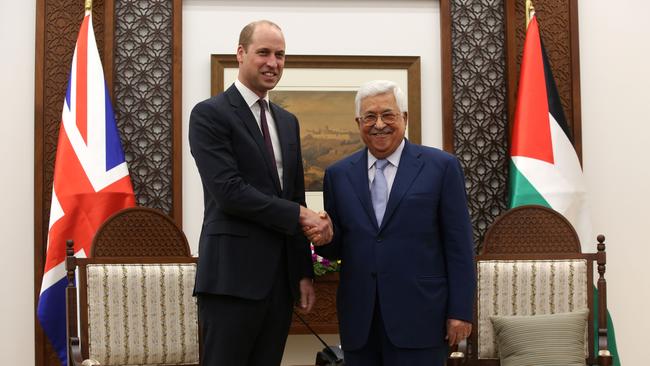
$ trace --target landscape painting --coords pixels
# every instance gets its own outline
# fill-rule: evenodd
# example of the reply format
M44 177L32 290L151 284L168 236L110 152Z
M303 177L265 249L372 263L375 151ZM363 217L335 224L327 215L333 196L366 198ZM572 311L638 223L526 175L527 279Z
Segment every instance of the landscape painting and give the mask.
M303 161L305 173L305 190L312 192L322 191L322 183L325 169L330 165L339 160L364 147L360 139L357 125L354 119L355 115L354 104L355 91L282 91L275 90L270 92L271 101L294 113L299 120L301 133L301 144Z

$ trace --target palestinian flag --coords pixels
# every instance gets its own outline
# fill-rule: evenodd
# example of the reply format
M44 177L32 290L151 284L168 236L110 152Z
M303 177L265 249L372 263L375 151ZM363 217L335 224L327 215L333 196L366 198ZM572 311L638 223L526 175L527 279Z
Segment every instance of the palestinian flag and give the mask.
M570 221L578 233L582 246L583 252L594 252L596 241L591 229L581 165L573 145L572 137L564 115L557 89L545 51L541 42L537 20L533 15L528 27L524 46L518 90L518 96L512 135L509 185L510 191L510 207L532 204L545 206L561 213ZM609 350L614 356L614 365L620 365L614 334L614 330L608 313Z

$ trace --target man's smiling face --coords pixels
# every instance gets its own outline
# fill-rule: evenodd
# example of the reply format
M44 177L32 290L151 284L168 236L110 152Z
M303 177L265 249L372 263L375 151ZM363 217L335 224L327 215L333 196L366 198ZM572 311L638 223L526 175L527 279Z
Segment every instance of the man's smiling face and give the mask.
M284 66L285 58L285 42L282 32L277 28L271 25L264 23L256 25L250 44L245 47L239 44L237 52L237 59L239 63L239 80L247 87L261 97L265 96L267 92L275 87L281 78Z
M390 92L367 97L362 100L360 104L360 117L357 121L362 139L372 155L379 159L385 158L393 153L404 139L407 122L407 114L400 111L393 93ZM372 115L377 116L376 124L369 126L364 124L363 117ZM397 118L392 123L388 124L380 117L383 115L396 115Z

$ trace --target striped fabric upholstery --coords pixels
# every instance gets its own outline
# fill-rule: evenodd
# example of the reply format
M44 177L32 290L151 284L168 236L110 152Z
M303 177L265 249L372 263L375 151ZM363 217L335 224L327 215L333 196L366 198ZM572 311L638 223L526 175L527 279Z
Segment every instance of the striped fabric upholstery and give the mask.
M87 265L87 276L89 337L89 356L105 366L116 365L156 365L179 364L198 364L198 337L196 301L192 296L195 273L195 264L103 264Z
M491 260L479 261L477 265L478 285L477 305L478 319L478 357L482 359L498 359L498 352L490 316L497 315L531 315L565 313L587 308L588 295L587 291L588 281L586 260L577 259L575 260ZM585 340L587 336L587 329L585 325ZM585 343L585 355L587 355L587 348Z

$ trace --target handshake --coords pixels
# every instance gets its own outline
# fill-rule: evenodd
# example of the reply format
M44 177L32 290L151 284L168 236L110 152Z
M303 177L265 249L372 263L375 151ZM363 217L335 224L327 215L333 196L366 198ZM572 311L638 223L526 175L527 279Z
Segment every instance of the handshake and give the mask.
M318 213L300 205L299 221L305 235L314 245L319 246L327 244L333 239L333 228L331 220L326 212L322 211Z

